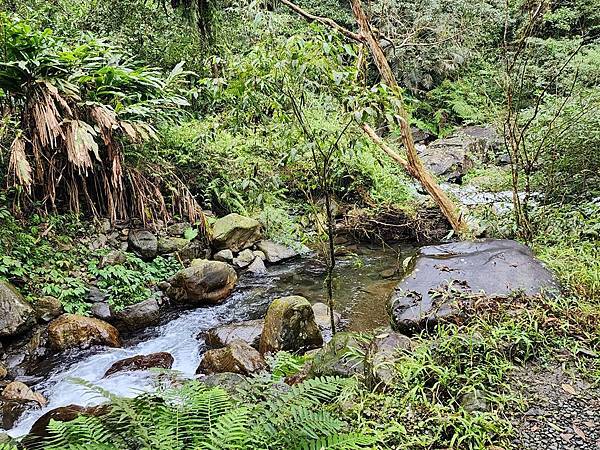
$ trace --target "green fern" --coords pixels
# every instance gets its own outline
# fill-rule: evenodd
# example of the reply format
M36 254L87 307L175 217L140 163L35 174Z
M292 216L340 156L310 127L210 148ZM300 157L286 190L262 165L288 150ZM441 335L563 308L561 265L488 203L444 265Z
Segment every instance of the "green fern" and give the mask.
M330 411L328 405L336 399L348 381L335 377L326 377L308 380L283 391L276 381L257 378L248 381L249 391L236 398L220 387L209 387L198 381L191 381L178 388L169 389L153 394L144 394L132 399L120 397L81 381L90 391L109 400L110 404L106 414L98 417L83 416L66 423L52 421L48 427L50 435L41 448L52 450L66 449L119 450L176 450L199 449L204 450L251 449L255 450L280 449L354 449L372 445L374 439L349 433L347 423Z

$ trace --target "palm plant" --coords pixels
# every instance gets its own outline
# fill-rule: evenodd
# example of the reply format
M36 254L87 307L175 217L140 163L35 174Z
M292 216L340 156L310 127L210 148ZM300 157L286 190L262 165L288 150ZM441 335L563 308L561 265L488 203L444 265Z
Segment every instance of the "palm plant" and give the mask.
M179 63L167 77L157 69L145 67L104 42L91 39L79 46L70 46L54 37L50 30L35 29L30 23L5 14L0 14L0 111L18 124L9 152L9 184L31 203L38 202L46 209L67 209L78 213L84 208L94 214L107 216L114 220L136 216L143 219L166 218L173 211L196 222L201 212L186 187L178 178L139 158L133 162L124 151L155 137L155 123L181 114L188 103L182 92L188 74ZM167 203L161 192L167 189L171 195L171 212L167 208Z

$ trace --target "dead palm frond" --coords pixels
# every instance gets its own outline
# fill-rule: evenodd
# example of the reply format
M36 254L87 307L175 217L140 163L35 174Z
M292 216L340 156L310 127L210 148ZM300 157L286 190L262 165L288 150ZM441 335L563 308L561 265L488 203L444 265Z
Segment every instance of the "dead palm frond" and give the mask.
M21 129L10 147L9 184L22 187L20 191L31 204L38 203L46 209L63 209L106 216L113 220L137 217L145 221L166 220L176 212L194 223L202 218L201 210L188 189L178 178L164 170L156 161L148 176L137 162L135 167L126 161L125 148L157 138L153 122L182 114L187 102L181 91L181 85L187 74L180 63L167 77L156 69L141 66L102 42L92 41L71 51L47 33L41 32L8 15L0 13L4 34L0 38L0 44L7 56L4 62L0 61L0 89L9 96L14 107L12 112Z

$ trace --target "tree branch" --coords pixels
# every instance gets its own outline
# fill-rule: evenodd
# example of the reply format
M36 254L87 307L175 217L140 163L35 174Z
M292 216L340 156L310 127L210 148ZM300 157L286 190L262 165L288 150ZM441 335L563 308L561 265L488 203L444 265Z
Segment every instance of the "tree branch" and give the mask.
M364 42L364 39L362 35L353 32L340 25L333 20L329 18L317 16L308 12L304 10L300 7L289 0L281 0L281 4L282 3L309 21L315 21L320 23L331 28L333 28L342 34L346 37L350 39L360 43Z

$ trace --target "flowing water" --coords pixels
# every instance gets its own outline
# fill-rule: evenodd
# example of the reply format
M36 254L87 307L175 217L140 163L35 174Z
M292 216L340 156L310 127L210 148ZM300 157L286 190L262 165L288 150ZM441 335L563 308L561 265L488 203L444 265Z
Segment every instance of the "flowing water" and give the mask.
M41 393L49 400L45 408L27 411L9 434L16 437L26 434L37 419L46 412L57 407L72 404L85 406L97 404L104 401L86 387L74 382L75 378L85 380L118 395L131 396L154 389L156 385L156 373L147 371L122 372L103 379L104 373L114 362L132 356L157 352L170 352L174 358L173 370L179 371L182 377L193 378L202 354L206 349L200 333L215 326L237 321L256 319L264 317L267 307L274 298L291 294L303 295L313 303L325 301L323 285L324 267L314 258L306 257L269 267L268 275L257 277L243 274L234 292L224 303L214 306L171 312L159 326L150 328L126 340L122 348L97 348L84 351L75 351L59 355L52 361L47 361L42 380L32 388ZM382 274L401 265L401 261L414 252L409 248L379 249L362 247L356 249L354 255L340 258L336 269L335 292L336 309L342 313L344 330L364 331L388 324L385 302L398 281L398 275Z

